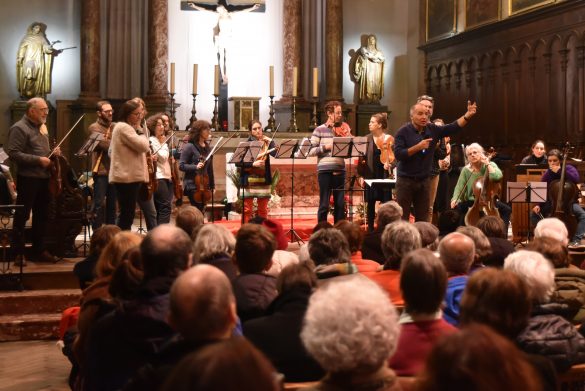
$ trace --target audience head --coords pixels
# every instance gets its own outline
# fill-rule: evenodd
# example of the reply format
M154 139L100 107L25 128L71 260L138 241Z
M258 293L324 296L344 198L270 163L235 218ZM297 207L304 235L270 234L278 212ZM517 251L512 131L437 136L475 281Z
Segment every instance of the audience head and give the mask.
M491 255L492 251L490 242L486 235L477 227L473 226L462 226L457 228L456 232L460 233L467 236L473 240L475 246L475 250L474 263L481 264L483 259Z
M96 265L96 276L99 278L110 276L122 260L124 255L130 248L139 246L143 238L138 234L127 231L123 231L116 234L110 241L103 250Z
M124 254L122 262L118 265L112 275L108 289L111 296L119 300L128 300L134 298L136 292L137 292L144 275L143 271L140 251L139 247L132 247Z
M527 390L532 391L541 390L539 377L524 355L512 342L496 333L486 326L475 325L444 337L434 346L426 362L426 368L420 377L417 389L423 391L471 390L478 391L509 390Z
M566 268L570 266L570 261L567 247L557 240L549 237L538 237L531 242L523 249L537 252L541 254L551 262L555 268Z
M420 234L421 238L421 244L423 248L428 248L433 251L437 250L438 242L439 231L436 226L429 222L421 221L413 223L418 230Z
M149 231L145 238L140 245L145 280L157 277L171 277L176 276L181 272L189 267L191 262L191 249L192 243L190 238L181 228L167 224L163 224Z
M403 258L400 273L400 287L405 303L405 310L408 314L415 315L434 314L439 310L445 295L447 284L447 274L444 266L440 259L436 256L428 249L418 249L410 252Z
M176 226L180 228L186 232L190 237L194 239L192 235L195 228L204 224L204 217L201 211L197 208L193 206L189 205L184 205L177 209L177 214L175 222Z
M541 304L549 301L555 289L554 271L552 263L542 255L533 251L521 250L511 254L505 259L504 268L516 273L527 285L529 289L529 296L533 302Z
M269 230L274 236L277 244L277 250L287 250L289 242L284 232L284 229L282 224L276 220L264 218L259 216L255 216L255 217L249 220L249 222L255 224L259 224L263 226Z
M228 338L231 334L236 322L236 305L230 281L221 270L211 265L199 264L182 273L174 282L170 294L170 310L169 321L173 328L186 339L192 341L202 341Z
M535 238L544 237L549 237L555 239L559 241L566 246L569 241L568 235L568 231L565 225L562 221L557 218L551 217L553 218L545 218L539 221L536 226L534 230Z
M486 268L473 273L467 282L461 302L460 315L460 324L464 326L474 323L483 324L489 326L502 335L514 340L527 324L531 309L531 302L527 285L517 274L509 270L501 270L493 268Z
M281 389L275 370L267 358L243 337L238 337L208 345L188 355L174 368L161 390L166 391L218 390L227 391L255 391L259 390L276 391Z
M217 256L226 255L231 257L235 248L236 241L232 233L227 228L222 225L214 224L207 224L202 226L193 244L193 264L204 263L217 257Z
M103 250L113 237L121 231L119 227L115 225L102 225L94 231L91 237L90 244L89 253L95 255L99 256Z
M364 236L364 232L358 224L351 222L347 220L340 220L333 226L337 229L344 235L347 240L349 245L350 251L353 254L361 249Z
M357 275L355 279L335 282L315 290L310 300L301 334L302 342L309 353L328 373L366 373L373 372L384 366L394 351L397 343L399 332L397 313L387 296L377 284L361 276Z
M322 222L318 222L313 228L312 233L316 233L318 231L322 229L333 228L333 225L327 221L320 221Z
M417 228L412 224L406 221L398 220L386 226L381 237L381 248L386 261L384 267L386 269L399 270L400 268L401 259L409 252L422 247L420 234Z
M270 268L272 264L272 258L277 245L273 234L263 226L255 224L244 224L239 230L236 237L236 242L234 255L233 259L241 273L260 273Z
M296 264L291 264L285 267L277 277L277 289L279 294L299 288L306 289L311 291L317 287L317 277L314 271L315 266L312 261L309 261Z
M459 232L455 232L449 234L443 238L439 244L439 251L441 259L445 266L447 271L450 276L456 275L467 274L475 258L475 246L473 240L469 237Z
M438 228L441 236L444 236L450 233L455 232L458 227L460 226L461 216L457 209L450 209L440 213L438 221Z
M399 220L402 218L403 210L401 206L395 201L388 201L388 202L381 204L378 209L376 217L376 227L377 231L382 232L387 225L394 222Z
M338 263L346 263L350 261L351 257L350 249L347 240L340 230L333 228L322 229L312 235L309 240L308 244L308 248L310 259L314 262L316 266L333 264Z
M477 228L481 230L487 237L493 237L498 238L507 239L506 227L504 221L500 217L487 215L480 218L477 224Z

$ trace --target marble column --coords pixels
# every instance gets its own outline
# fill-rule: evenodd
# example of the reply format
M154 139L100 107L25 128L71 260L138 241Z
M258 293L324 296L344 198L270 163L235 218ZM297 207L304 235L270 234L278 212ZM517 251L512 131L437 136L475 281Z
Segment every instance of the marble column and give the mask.
M165 106L168 98L168 88L167 84L169 63L168 65L168 0L149 0L148 7L148 50L149 58L148 91L145 100L149 107L149 111L154 112L152 108L156 107L158 111Z
M343 73L342 69L343 59L343 9L342 0L326 0L325 33L325 45L326 51L325 55L326 61L326 69L325 73L326 79L326 100L334 100L343 101L342 89Z
M298 67L297 90L297 94L302 96L302 90L298 87L302 86L302 71L301 64L302 42L302 0L284 0L283 13L283 98L290 99L293 89L292 85L293 81L293 67Z
M100 4L100 0L83 0L81 3L81 48L80 85L81 89L79 99L85 101L97 101L100 97Z

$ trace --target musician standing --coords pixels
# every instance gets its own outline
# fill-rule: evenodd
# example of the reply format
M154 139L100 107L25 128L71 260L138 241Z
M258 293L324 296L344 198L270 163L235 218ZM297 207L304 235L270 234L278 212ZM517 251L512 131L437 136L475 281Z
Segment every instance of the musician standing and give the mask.
M368 125L370 133L367 137L367 146L365 158L360 161L358 169L361 176L365 179L386 179L390 177L390 172L393 168L394 157L392 147L394 141L394 137L386 133L387 129L387 113L377 113L372 116ZM372 232L374 230L375 210L376 201L383 203L391 199L392 193L390 188L374 188L366 185L365 190L365 199L367 203L367 219L368 231Z
M121 119L113 128L111 143L111 162L109 176L109 181L115 185L120 211L117 225L123 230L130 230L134 219L136 204L141 186L148 182L149 178L146 163L146 154L149 150L149 140L136 132L139 128L143 113L142 105L133 99L124 103L121 108Z
M116 123L112 123L113 111L111 104L107 101L99 101L97 104L97 120L88 127L88 133L93 136L101 134L103 138L99 141L92 154L92 172L94 185L93 186L92 208L93 216L92 227L94 231L104 224L104 214L106 224L115 224L116 216L116 197L115 186L109 183L108 178L110 163L110 158L108 152L113 128Z
M476 185L476 181L484 176L487 168L490 182L497 182L502 180L503 175L497 164L489 160L484 151L483 147L477 143L472 143L465 148L465 152L469 163L462 169L451 200L451 208L457 208L463 219L469 209L474 203L475 200L474 189ZM507 228L510 222L511 208L506 204L498 200L494 206L498 209L499 213Z
M414 207L415 221L429 221L431 174L435 147L441 138L457 132L469 122L477 110L476 104L468 101L467 112L453 123L444 126L440 126L430 123L428 108L420 103L413 105L410 110L411 121L398 130L395 137L394 153L398 161L397 172L396 195L397 201L403 209L403 219L408 221L411 210L411 203Z
M240 167L240 181L243 188L243 203L244 223L247 223L251 218L253 210L253 199L257 198L257 216L268 218L268 203L271 197L271 188L272 178L270 166L270 155L276 156L275 143L270 138L263 135L262 123L258 120L253 120L247 125L250 132L249 137L247 141L257 141L261 142L262 146L259 153L260 157L256 159L253 163L239 163L235 165ZM268 152L270 150L274 151Z
M42 132L41 128L46 122L49 110L48 106L44 99L36 97L27 101L25 115L9 129L8 138L5 149L12 163L17 164L17 198L16 203L25 207L16 209L13 222L13 229L11 245L11 250L15 265L27 265L24 256L24 232L25 224L32 210L32 259L41 262L58 262L56 258L45 249L43 240L45 232L48 212L49 196L49 181L50 175L49 168L51 164L48 134ZM58 147L53 154L60 154Z
M195 192L197 189L201 192L210 191L214 192L213 156L206 161L205 160L211 151L210 144L211 124L204 120L197 120L191 124L189 135L188 143L184 144L180 158L179 169L185 173L183 181L184 189L184 193L188 198L191 204L203 212L205 206L204 202L200 202L196 201ZM201 186L207 188L197 188L197 181Z
M345 162L343 158L337 157L332 157L332 151L333 137L351 137L351 130L348 124L342 121L343 116L341 103L337 101L330 101L325 106L325 112L328 118L326 122L315 129L310 139L312 147L309 152L309 156L318 156L318 162L317 168L318 172L319 196L318 222L326 221L329 208L329 200L332 193L334 204L334 221L336 222L345 218L344 199L345 167Z
M157 185L156 190L153 195L154 203L157 215L157 225L169 223L171 214L174 192L170 165L169 161L170 155L169 147L166 141L167 134L165 132L165 126L162 114L156 114L146 119L146 125L149 131L151 147L153 151L153 157L156 163L156 175Z

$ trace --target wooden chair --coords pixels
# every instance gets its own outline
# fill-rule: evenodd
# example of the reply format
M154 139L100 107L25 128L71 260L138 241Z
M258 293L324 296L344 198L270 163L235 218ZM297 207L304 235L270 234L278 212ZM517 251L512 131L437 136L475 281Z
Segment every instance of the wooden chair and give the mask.
M563 373L558 373L557 388L558 391L562 391L585 390L585 364L579 364L573 366L567 371Z

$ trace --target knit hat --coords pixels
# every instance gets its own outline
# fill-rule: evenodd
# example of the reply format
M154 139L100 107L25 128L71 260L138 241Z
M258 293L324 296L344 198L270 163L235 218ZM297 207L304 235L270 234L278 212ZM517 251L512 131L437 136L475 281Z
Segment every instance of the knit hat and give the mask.
M269 230L275 237L277 244L277 250L286 250L288 247L288 240L284 233L283 225L279 222L271 219L265 219L261 224Z
M422 247L426 247L432 244L437 240L439 233L438 228L432 224L428 222L420 221L413 223L418 230L420 234L422 243Z

